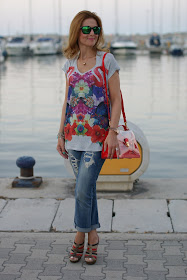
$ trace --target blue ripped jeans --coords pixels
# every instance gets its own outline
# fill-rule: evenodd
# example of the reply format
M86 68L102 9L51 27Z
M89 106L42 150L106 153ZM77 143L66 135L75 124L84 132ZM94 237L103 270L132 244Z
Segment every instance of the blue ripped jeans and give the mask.
M68 150L69 159L75 175L76 176L75 197L75 207L74 224L76 229L81 232L89 232L92 230L100 227L98 215L97 199L96 192L96 182L101 169L103 164L105 160L101 158L101 152L99 151L96 152L84 151Z

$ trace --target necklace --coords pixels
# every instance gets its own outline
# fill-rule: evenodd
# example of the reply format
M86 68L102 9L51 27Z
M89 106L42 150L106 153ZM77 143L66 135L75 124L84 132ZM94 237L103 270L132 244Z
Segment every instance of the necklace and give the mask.
M87 60L97 57L95 56L87 58L86 62L83 62L81 63L85 66L87 64Z

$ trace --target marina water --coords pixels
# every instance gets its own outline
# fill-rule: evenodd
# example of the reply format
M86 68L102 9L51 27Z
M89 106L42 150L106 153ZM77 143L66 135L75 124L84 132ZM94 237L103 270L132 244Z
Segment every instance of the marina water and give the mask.
M34 175L46 177L70 177L65 168L63 159L56 150L57 140L56 136L60 125L61 111L65 92L65 75L61 68L66 60L62 55L55 56L15 57L9 57L5 63L0 65L0 177L14 177L19 175L19 170L16 164L16 159L21 156L27 155L35 157ZM144 133L149 143L150 149L150 165L142 177L147 178L187 178L187 80L186 76L187 70L187 56L181 57L174 57L165 55L153 57L147 55L127 56L115 56L121 68L120 73L121 89L123 94L127 119L139 126Z

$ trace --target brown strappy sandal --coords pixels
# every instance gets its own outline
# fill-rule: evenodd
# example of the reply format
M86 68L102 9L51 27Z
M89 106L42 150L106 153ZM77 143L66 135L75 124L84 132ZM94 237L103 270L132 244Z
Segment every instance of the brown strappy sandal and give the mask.
M69 260L74 263L80 261L81 258L83 254L84 248L84 241L82 244L78 244L74 241L73 245L72 246L71 250L69 254Z
M87 250L84 257L86 263L91 265L96 263L97 257L97 250L99 243L99 236L98 239L98 243L91 245L88 243ZM91 260L90 261L86 260L87 258Z

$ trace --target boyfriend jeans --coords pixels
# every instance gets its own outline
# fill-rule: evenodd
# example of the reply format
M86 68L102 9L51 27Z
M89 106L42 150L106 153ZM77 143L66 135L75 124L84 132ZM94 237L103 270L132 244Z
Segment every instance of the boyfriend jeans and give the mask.
M75 175L76 176L75 197L75 206L74 225L77 230L81 232L89 232L94 229L99 228L100 226L98 215L97 199L96 192L96 182L101 169L104 162L106 160L101 158L101 151L94 152L86 151L78 151L69 149L68 152L69 159Z

